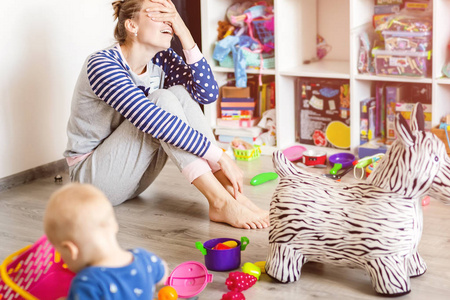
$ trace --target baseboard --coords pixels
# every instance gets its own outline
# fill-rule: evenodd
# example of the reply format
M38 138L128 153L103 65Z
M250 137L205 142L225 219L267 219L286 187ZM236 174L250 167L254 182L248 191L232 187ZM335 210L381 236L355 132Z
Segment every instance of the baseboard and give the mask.
M0 178L0 192L22 184L27 183L40 178L46 177L53 176L60 173L68 172L68 168L65 158L57 161L47 164L12 175L4 178Z

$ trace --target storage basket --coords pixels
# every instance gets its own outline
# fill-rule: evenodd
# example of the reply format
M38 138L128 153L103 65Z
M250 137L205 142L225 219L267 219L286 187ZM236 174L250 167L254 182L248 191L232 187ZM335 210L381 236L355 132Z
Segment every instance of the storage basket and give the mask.
M52 300L67 296L70 287L70 283L75 274L67 269L60 256L51 245L44 235L35 244L26 247L12 254L5 259L0 267L0 272L1 276L0 283L0 300L24 299L29 300L35 300L39 299Z
M237 160L250 161L260 157L261 151L260 146L256 145L251 149L241 149L233 148L234 155Z

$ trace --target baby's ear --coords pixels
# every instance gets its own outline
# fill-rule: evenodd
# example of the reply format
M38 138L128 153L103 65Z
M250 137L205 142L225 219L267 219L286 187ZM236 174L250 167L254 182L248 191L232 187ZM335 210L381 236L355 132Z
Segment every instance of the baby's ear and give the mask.
M60 245L70 253L71 259L75 261L78 257L79 253L79 249L77 245L71 241L63 241Z

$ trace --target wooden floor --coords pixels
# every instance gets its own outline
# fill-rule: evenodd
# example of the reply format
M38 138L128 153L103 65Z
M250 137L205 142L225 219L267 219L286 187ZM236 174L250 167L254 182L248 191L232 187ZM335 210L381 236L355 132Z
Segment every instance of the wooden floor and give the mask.
M201 252L195 248L195 242L224 237L238 239L245 235L251 241L246 250L241 253L242 263L261 261L265 260L268 247L268 230L249 230L235 229L223 224L209 222L207 202L195 188L186 182L173 164L169 162L154 184L140 196L115 208L120 227L119 238L121 245L126 248L143 247L154 252L167 261L171 270L182 262L193 260L205 263ZM298 282L287 284L277 283L264 274L256 285L244 292L246 299L381 299L373 292L368 275L363 270L339 268L310 262L303 267L302 277ZM50 177L38 180L0 193L0 259L2 260L9 254L35 241L43 234L42 219L46 202L50 194L61 186ZM412 279L412 292L400 299L427 299L431 300L450 299L450 207L433 200L430 205L424 208L424 231L419 249L428 266L428 270L425 275ZM269 182L255 187L248 183L254 175L272 170L271 157L263 156L259 160L251 162L237 162L245 173L245 193L261 207L268 209L272 194L278 181ZM221 298L227 291L225 280L228 276L228 272L212 272L214 279L199 296L199 299L215 300ZM69 183L68 175L63 173L63 183Z

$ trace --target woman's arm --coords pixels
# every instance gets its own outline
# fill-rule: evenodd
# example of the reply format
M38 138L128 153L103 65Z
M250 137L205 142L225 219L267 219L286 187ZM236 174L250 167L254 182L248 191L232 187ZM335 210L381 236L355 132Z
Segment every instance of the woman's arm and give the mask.
M176 85L183 85L191 95L194 100L202 104L209 104L214 102L217 100L219 93L219 88L209 65L196 45L194 49L190 50L188 55L199 59L191 64L186 64L183 60L174 50L170 49L158 53L153 59L154 64L161 66L166 75L164 85L165 89L166 88Z
M112 107L142 131L147 133L158 139L212 162L217 162L220 158L222 154L222 150L218 147L214 145L202 134L188 125L176 116L160 108L150 101L131 79L126 70L126 66L120 58L120 55L116 49L110 49L101 51L91 56L88 61L87 72L89 83L94 93L102 100Z
M181 85L185 86L195 100L202 104L208 104L217 100L219 91L211 69L209 65L198 48L189 30L178 13L175 6L171 0L150 0L156 4L146 9L148 13L148 17L157 22L163 22L171 26L175 35L180 39L186 59L186 62L171 49L158 53L153 60L154 63L162 67L167 76L165 82L165 87L169 87L175 85Z

